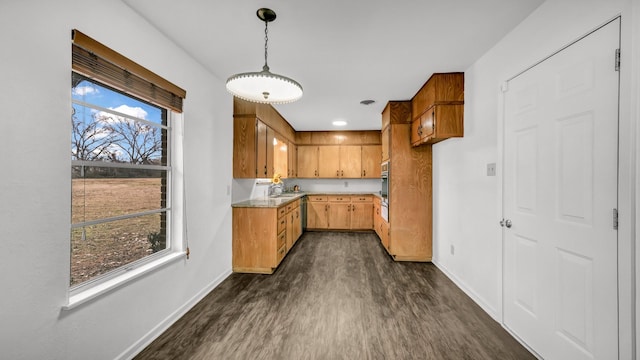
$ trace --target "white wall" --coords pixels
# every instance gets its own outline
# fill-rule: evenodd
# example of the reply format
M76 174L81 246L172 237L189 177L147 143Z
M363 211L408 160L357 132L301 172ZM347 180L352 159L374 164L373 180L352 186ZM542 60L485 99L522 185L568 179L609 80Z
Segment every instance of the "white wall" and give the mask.
M481 305L496 320L501 321L502 237L498 223L501 218L501 154L499 132L501 128L501 83L621 13L623 17L623 67L621 75L621 170L621 194L632 194L635 166L633 161L636 138L628 134L635 134L635 118L631 121L631 68L637 68L638 59L633 60L626 50L631 48L630 29L631 19L630 0L547 0L536 11L465 71L465 138L448 140L433 146L434 238L434 262ZM631 314L633 256L629 256L635 234L630 214L634 214L632 200L623 199L619 205L627 220L619 232L621 252L621 274L622 314ZM632 320L622 319L621 324L622 343L631 342ZM489 178L486 174L487 163L498 163L498 176ZM631 357L627 349L621 349L621 358ZM451 246L456 248L453 256Z
M0 151L3 155L0 179L0 285L0 355L3 359L111 359L131 356L143 342L147 341L196 300L229 274L231 267L231 225L230 198L225 189L231 185L232 133L232 100L224 89L224 82L214 77L120 1L78 0L38 1L0 1L0 82L1 86L0 105L4 112L0 133ZM188 90L185 105L185 170L188 201L190 260L175 262L112 291L105 295L70 311L60 309L66 303L69 278L70 170L70 75L71 63L70 32L74 27Z

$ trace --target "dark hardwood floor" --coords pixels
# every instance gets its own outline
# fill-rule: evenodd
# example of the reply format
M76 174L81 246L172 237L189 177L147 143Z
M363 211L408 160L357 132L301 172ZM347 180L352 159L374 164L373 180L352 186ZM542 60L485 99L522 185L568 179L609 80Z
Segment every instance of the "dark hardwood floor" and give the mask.
M505 331L431 263L395 263L386 253L373 233L309 232L304 234L273 275L232 274L135 358L142 359L535 359L532 355Z

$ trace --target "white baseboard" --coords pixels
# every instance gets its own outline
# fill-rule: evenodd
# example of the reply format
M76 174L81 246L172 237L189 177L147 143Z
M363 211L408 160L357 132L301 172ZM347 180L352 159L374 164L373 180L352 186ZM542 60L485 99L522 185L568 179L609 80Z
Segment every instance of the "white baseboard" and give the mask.
M150 344L185 314L214 289L232 273L232 269L228 269L210 283L184 304L162 321L145 335L116 357L117 360L126 360L131 359L135 356Z
M455 276L450 272L441 264L434 260L431 262L448 277L452 281L467 295L483 309L487 314L493 318L496 322L501 323L501 317L499 313L495 308L491 306L480 296L472 290L461 280Z

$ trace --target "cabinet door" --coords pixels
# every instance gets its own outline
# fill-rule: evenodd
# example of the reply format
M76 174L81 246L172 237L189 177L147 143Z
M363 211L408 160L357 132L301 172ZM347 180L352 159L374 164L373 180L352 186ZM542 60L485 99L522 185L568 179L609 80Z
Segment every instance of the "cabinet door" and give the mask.
M388 223L383 220L382 220L380 225L381 233L381 241L383 245L387 251L388 252L393 255L391 251L390 244L389 227Z
M307 209L307 228L316 229L324 229L328 228L328 204L326 201L322 202L315 202L309 201Z
M381 163L381 151L382 147L379 145L362 145L362 178L380 178L381 171L380 167Z
M274 170L274 165L275 145L277 144L276 133L274 130L267 126L266 133L267 134L266 141L266 166L267 170L266 177L268 178L272 178L274 174L275 168Z
M265 178L269 177L268 172L269 174L267 155L268 151L267 146L267 126L262 121L258 120L256 124L256 166L256 177L261 178Z
M301 222L302 220L299 206L293 210L293 214L292 218L294 222L293 225L293 241L294 245L295 243L299 238L302 234L302 226Z
M435 133L435 107L433 107L427 111L423 114L422 114L420 118L421 122L421 139L428 139L434 137Z
M294 238L294 219L295 215L293 210L285 215L286 221L286 231L285 229L286 235L286 251L288 252L291 247L293 246Z
M422 126L421 117L419 117L412 121L411 130L411 144L414 146L420 145L422 142Z
M339 159L340 161L340 178L362 178L362 147L359 145L345 145L340 147Z
M374 201L373 206L373 223L374 229L379 238L381 237L381 228L380 230L381 222L380 204L378 201Z
M327 146L318 146L318 176L322 178L336 178L340 177L340 158L339 160L340 153L340 146L336 145L331 145Z
M429 141L429 143L433 143L453 137L462 137L464 132L463 122L464 110L464 105L440 105L435 107L432 122L434 128L434 132L430 137L436 141Z
M351 229L373 229L373 203L351 203Z
M288 156L288 142L279 134L275 133L273 140L273 162L274 174L276 173L280 174L282 178L287 178L290 174L288 168L289 159Z
M351 217L351 203L342 203L330 202L328 211L329 215L329 229L350 229Z
M288 155L288 177L292 178L296 178L298 176L297 173L297 147L293 142L289 142L287 151Z
M382 130L381 137L382 147L381 151L382 157L382 162L390 160L389 159L389 150L390 130L389 132L390 126L389 126Z
M318 177L318 146L298 146L297 169L299 178L314 178Z
M234 119L234 125L233 160L233 178L254 178L257 176L256 171L256 131L257 127L255 118L245 118L239 117Z

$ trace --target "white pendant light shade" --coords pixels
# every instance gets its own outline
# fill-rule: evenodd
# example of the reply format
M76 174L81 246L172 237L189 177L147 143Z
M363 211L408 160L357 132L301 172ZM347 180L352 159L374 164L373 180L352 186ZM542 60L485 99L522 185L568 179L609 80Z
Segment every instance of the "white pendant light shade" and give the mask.
M292 102L301 98L303 94L303 90L300 84L294 80L284 76L272 73L267 70L260 72L250 72L237 74L232 76L227 80L226 87L229 92L235 96L248 101L260 103L282 104Z
M302 86L294 80L285 76L271 73L267 64L268 23L275 20L276 16L273 10L265 8L260 8L256 13L259 19L265 22L265 63L261 72L251 72L241 73L233 75L227 79L226 86L227 90L236 97L253 102L271 104L280 104L292 102L301 98L303 93Z

